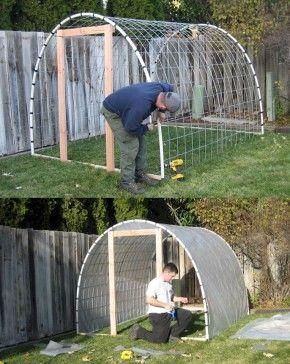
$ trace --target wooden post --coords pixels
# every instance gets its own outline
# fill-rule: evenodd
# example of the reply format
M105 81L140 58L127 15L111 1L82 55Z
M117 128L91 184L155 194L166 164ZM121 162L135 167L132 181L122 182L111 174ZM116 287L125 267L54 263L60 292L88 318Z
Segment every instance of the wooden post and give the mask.
M105 97L112 93L113 89L113 76L112 72L113 64L113 57L112 53L113 47L113 29L111 25L107 25L107 28L104 34L104 66L105 70L104 75L104 91ZM106 163L107 171L114 171L115 167L114 156L114 136L112 130L107 121L105 127L106 133Z
M65 64L64 53L65 55L64 48L64 38L61 30L57 30L57 52L58 74L58 105L59 127L59 132L60 154L60 159L63 161L67 161L68 157L67 156L67 136L66 115L66 111L65 88Z
M158 276L162 273L163 265L163 255L162 236L162 231L159 227L156 232L156 276Z
M110 310L110 325L111 333L112 337L117 335L116 313L116 298L115 277L115 270L114 249L114 236L112 231L111 230L108 234L108 249L109 271L109 288Z
M67 137L65 95L65 56L64 37L69 37L104 34L104 92L105 96L109 95L113 90L113 58L112 54L113 44L113 26L109 24L107 25L77 28L57 30L57 52L58 74L58 97L59 119L60 149L60 160L67 161ZM106 121L106 167L107 171L115 171L114 152L114 138L113 133L108 123Z
M184 295L185 285L185 251L183 247L179 244L179 277L181 281L181 296Z

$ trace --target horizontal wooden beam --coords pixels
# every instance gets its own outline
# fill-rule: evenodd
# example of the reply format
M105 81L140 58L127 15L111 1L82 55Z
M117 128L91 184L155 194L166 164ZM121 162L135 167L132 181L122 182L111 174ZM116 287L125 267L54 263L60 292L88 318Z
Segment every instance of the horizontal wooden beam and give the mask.
M205 337L196 337L184 336L186 337L181 337L182 340L187 341L192 341L190 340L195 341L205 341L203 342L207 341L207 338Z
M97 169L102 169L106 170L107 168L106 166L98 165L90 163L67 159L65 162L69 162L81 164L90 166ZM32 156L40 157L44 158L57 160L61 161L62 160L58 157L55 157L41 154L37 153L36 153ZM114 172L120 172L120 169L118 168L114 168Z
M114 237L124 237L129 236L127 237L134 236L143 236L152 235L156 235L158 231L157 227L156 229L146 229L128 230L116 230L112 231Z
M89 35L103 34L111 30L111 25L109 24L107 25L98 26L86 27L77 28L65 29L61 29L57 31L57 36L66 37L82 36Z

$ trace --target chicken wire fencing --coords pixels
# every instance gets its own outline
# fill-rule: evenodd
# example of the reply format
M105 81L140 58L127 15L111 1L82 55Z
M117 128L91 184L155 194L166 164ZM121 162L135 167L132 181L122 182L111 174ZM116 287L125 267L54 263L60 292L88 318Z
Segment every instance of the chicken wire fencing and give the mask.
M175 238L180 248L180 254L174 262L178 267L180 281L187 274L183 267L185 255L189 260L196 273L201 290L202 300L201 311L205 315L204 339L211 339L222 331L248 314L248 300L243 275L236 256L228 244L219 236L213 232L203 228L179 226L160 224L145 220L128 220L115 225L104 232L91 247L84 261L79 275L76 299L76 324L78 333L91 333L111 326L112 334L112 326L146 315L145 297L147 284L161 271L163 264L158 258L158 245L154 235L146 235L146 231L155 229L161 232L163 256L166 249L166 239ZM109 243L110 235L114 233L120 236L113 239L113 245ZM190 292L185 286L182 295L189 298ZM110 276L110 266L113 260L114 274ZM186 304L184 308L190 309Z
M58 151L44 148L57 144L59 140L58 111L59 107L58 92L56 38L58 30L101 26L110 24L113 28L112 63L112 92L124 86L139 82L162 81L173 84L175 91L181 96L181 107L175 115L168 114L165 122L159 123L156 131L147 135L149 172L164 177L170 169L170 162L176 159L182 159L186 167L213 158L228 147L234 147L238 141L249 138L253 135L263 133L263 109L258 81L251 61L243 48L234 37L222 29L210 24L191 24L106 17L93 13L80 13L66 18L56 26L44 41L39 53L34 72L31 91L30 118L31 153L58 157ZM64 37L65 85L65 105L68 136L69 141L86 140L86 143L69 143L69 159L105 166L106 162L105 121L100 111L104 95L105 66L104 61L104 36L99 34ZM119 150L115 147L116 168L119 166Z
M155 248L148 249L148 240L155 240L151 237L128 237L116 239L114 247L115 252L115 276L117 309L116 318L117 323L121 323L125 321L139 317L146 313L145 294L150 270L151 250ZM87 333L97 331L105 327L110 326L110 308L109 285L108 252L108 240L106 235L100 242L97 249L92 255L90 252L86 259L86 266L83 267L81 275L83 279L81 288L78 297L78 328L79 332Z

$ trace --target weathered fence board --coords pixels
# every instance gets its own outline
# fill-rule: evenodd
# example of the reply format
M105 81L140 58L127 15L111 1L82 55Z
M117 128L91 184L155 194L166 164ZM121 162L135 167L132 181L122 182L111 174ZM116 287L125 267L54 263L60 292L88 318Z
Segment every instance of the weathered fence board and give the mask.
M77 281L83 259L96 236L77 233L73 233L46 231L38 231L30 229L17 229L0 226L0 347L3 347L75 329L75 304Z

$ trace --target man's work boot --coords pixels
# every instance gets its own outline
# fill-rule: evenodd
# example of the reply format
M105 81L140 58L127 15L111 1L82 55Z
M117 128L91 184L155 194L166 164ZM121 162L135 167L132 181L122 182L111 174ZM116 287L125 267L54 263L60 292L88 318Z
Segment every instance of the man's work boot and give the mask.
M146 173L142 172L143 173L138 173L136 176L135 181L139 183L143 183L149 186L156 186L159 182L159 181L148 176Z
M139 328L140 327L138 324L134 324L131 329L129 333L129 335L130 339L135 340L139 339L138 338L138 334Z
M141 186L134 182L121 182L121 188L133 194L141 194L145 192L145 189Z
M184 342L181 338L170 335L169 340L167 340L171 343L182 343Z

